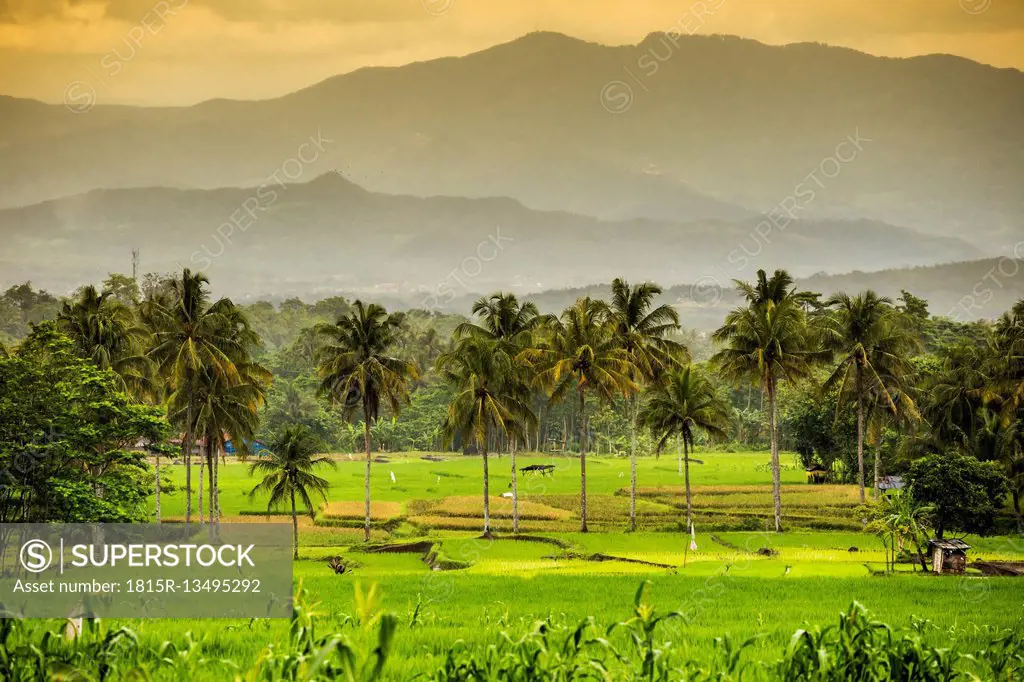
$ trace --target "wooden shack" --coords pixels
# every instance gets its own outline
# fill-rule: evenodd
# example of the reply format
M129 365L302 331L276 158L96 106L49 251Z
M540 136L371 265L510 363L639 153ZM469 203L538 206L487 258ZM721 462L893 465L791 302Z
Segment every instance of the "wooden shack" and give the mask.
M971 546L959 539L942 540L938 539L931 539L928 543L928 551L931 556L933 572L937 574L947 573L962 574L966 567L966 552Z
M832 471L818 464L813 464L805 469L807 474L809 484L820 484L831 483L833 479Z

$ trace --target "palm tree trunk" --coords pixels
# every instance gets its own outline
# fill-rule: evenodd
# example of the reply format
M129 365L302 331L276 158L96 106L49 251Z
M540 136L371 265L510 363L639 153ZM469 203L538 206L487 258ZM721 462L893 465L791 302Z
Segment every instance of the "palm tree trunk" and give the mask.
M859 497L862 504L865 502L865 471L864 454L863 450L864 446L864 411L862 387L862 370L858 364L856 372L857 412L857 447L858 469Z
M769 376L766 381L766 390L769 406L769 425L771 449L772 487L775 531L781 532L781 473L778 444L777 425L777 402L775 392L776 387L774 377Z
M161 492L160 469L160 454L158 450L156 453L155 468L155 519L156 523L161 523Z
M683 441L684 480L686 503L686 517L687 529L692 528L692 494L690 482L689 467L689 456L688 439L684 434Z
M1016 487L1012 491L1012 497L1015 514L1017 529L1019 533L1024 525L1022 523L1022 516L1020 502L1020 492Z
M637 417L638 413L636 395L630 397L630 471L631 482L630 487L630 515L629 528L630 532L636 531L636 508L637 486Z
M188 404L186 414L186 429L183 444L183 452L186 471L186 524L191 523L192 511L192 494L191 471L191 458L193 445L192 420L192 416L193 412L192 408L191 395L187 396Z
M682 449L680 448L679 437L677 436L676 441L677 457L677 461L678 475L682 477L684 473L683 468L683 452L686 446L684 440Z
M586 433L585 406L585 393L581 390L579 393L580 417L579 430L580 448L581 494L581 526L580 530L584 533L588 532L587 519L587 502L586 479L586 444L585 439Z
M203 480L205 472L205 459L201 454L199 460L200 458L199 478L197 495L198 505L199 524L203 526L204 520L203 489Z
M219 468L220 442L218 438L217 444L213 450L212 463L212 479L211 488L212 492L211 511L210 513L212 521L215 525L219 525L220 514L219 497Z
M207 459L208 479L209 486L208 499L209 503L208 508L208 515L211 526L215 523L215 512L216 508L215 501L215 454L213 442L213 438L208 435L207 442L207 450L206 455Z
M364 442L366 458L365 465L364 488L365 512L364 535L364 542L370 542L371 512L370 481L371 469L371 436L369 412L364 403Z
M513 441L511 448L511 472L512 476L511 481L512 485L513 507L513 534L519 534L519 529L518 495L516 459L517 450L515 441Z
M487 437L483 439L482 451L483 469L483 502L484 524L484 537L491 537L489 506L489 479Z
M879 434L877 443L875 444L874 463L874 474L873 497L877 500L879 495L880 475L880 454L882 437L880 432Z
M297 512L295 500L295 493L293 488L290 493L291 503L291 508L293 527L293 544L294 552L293 557L296 561L299 559L298 548L298 537L297 516Z

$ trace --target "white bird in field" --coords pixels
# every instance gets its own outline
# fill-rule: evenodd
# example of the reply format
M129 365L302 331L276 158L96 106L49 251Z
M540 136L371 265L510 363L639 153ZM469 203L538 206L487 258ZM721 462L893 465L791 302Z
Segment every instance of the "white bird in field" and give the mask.
M437 476L437 484L440 484L441 480L441 477L439 476Z
M393 484L396 483L396 477L393 471L390 471L390 477Z

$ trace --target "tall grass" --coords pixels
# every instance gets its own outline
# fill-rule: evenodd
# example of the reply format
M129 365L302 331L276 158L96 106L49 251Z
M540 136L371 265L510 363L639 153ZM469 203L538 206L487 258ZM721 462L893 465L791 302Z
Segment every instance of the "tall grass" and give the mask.
M757 637L736 644L727 636L717 637L712 654L698 661L665 634L679 632L670 623L687 627L686 613L661 611L649 600L649 582L644 581L634 595L631 618L602 627L592 615L568 625L551 616L518 633L507 627L494 627L487 646L469 646L460 642L439 643L439 664L424 664L413 673L420 679L450 682L493 680L528 682L546 680L685 680L884 681L1016 680L1024 674L1024 629L1007 630L985 627L978 646L938 646L930 638L938 626L917 619L907 628L897 628L873 619L856 601L833 624L798 629L775 657L745 655ZM189 632L159 643L143 644L134 630L86 619L78 632L61 622L0 621L0 679L16 682L51 680L165 680L234 679L254 682L409 679L409 666L395 667L395 641L424 623L419 601L407 621L382 609L376 584L365 590L356 585L352 615L345 615L331 632L300 584L294 613L287 628L248 665L218 654L209 643L197 642Z

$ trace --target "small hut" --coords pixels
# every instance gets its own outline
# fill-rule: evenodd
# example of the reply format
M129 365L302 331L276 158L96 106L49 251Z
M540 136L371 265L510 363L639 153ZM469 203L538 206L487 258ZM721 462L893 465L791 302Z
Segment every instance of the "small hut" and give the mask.
M820 484L831 483L833 479L832 471L816 463L806 468L807 475L809 484Z
M932 538L928 543L928 550L931 557L933 570L935 574L949 573L962 574L966 566L966 551L971 547L960 539L941 540Z

